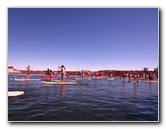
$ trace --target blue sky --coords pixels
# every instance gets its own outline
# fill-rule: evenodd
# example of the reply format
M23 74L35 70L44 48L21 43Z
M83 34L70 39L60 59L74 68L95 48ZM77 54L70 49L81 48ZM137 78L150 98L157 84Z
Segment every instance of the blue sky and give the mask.
M45 70L48 68L55 70L62 64L66 66L67 70L104 70L108 69L113 70L142 70L145 66L152 70L157 67L159 62L158 55L158 9L156 8L85 8L8 8L8 66L13 66L17 69L25 69L29 64L33 70Z

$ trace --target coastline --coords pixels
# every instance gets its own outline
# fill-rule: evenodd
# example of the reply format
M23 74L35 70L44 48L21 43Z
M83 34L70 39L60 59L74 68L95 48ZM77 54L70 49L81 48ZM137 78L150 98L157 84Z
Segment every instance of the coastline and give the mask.
M145 74L149 74L151 73L156 75L158 79L158 71L147 71L139 70L141 71L137 70L123 70L125 71L119 70L100 70L98 71L89 71L93 74L92 75L96 73L101 73L102 76L109 76L110 73L113 73L113 76L116 77L122 77L120 76L124 73L127 74L131 74L136 73L141 75L145 73ZM66 74L71 75L80 75L80 72L82 71L66 71ZM26 70L16 70L20 72L8 72L8 74L26 74ZM46 70L45 71L31 70L31 74L45 74ZM85 71L85 76L87 75L88 77L88 72ZM55 73L58 71L53 71L51 72Z

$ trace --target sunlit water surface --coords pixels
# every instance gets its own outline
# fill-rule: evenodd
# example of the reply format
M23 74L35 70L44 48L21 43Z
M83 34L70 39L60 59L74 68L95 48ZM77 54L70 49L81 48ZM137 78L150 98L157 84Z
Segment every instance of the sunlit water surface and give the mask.
M115 80L107 80L106 78L96 79L92 78L89 80L87 79L83 80L76 78L69 77L65 80L75 81L79 84L75 85L47 85L43 84L40 80L22 81L14 81L10 78L18 78L25 77L25 75L19 74L8 74L8 91L18 90L22 90L26 93L22 96L8 97L8 120L11 121L153 121L158 121L158 83L152 83L141 81L137 83L135 82L124 82L119 78L115 78ZM43 75L39 75L35 74L30 76L30 78L37 78Z

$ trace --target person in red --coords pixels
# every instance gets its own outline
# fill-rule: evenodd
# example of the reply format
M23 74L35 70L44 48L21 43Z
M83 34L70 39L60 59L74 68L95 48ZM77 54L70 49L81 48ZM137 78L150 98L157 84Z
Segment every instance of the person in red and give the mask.
M27 79L29 79L30 73L30 65L27 65L29 66L25 69L27 69L26 73Z
M82 81L84 78L84 70L82 70Z

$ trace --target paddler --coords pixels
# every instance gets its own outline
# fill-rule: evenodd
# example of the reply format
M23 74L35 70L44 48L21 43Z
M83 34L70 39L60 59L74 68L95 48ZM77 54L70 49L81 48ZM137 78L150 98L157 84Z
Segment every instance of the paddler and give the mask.
M84 70L82 70L82 81L84 78Z
M65 76L64 78L66 70L66 69L64 65L61 65L60 69L61 67L61 81L64 82L65 80Z
M25 69L27 69L26 73L27 79L29 79L30 73L30 65L27 65L29 66Z

